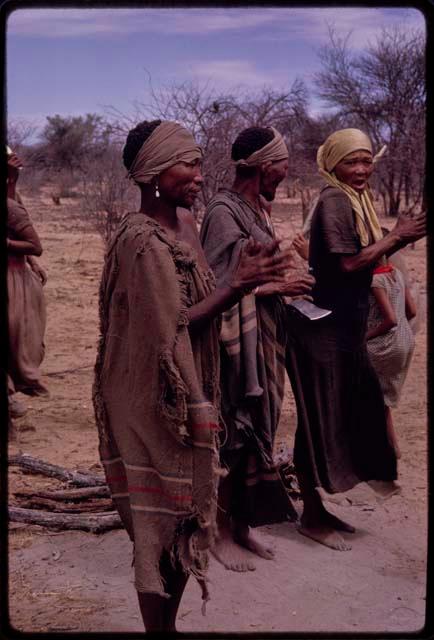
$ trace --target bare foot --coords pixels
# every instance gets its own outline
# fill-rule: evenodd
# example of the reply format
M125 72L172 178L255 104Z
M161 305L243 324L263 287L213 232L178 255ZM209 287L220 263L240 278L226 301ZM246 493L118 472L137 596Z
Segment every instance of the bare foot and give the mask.
M299 533L308 537L332 549L342 551L349 550L352 548L334 528L326 526L308 526L301 524L298 530Z
M241 546L246 548L253 553L265 559L273 559L275 556L274 550L270 547L268 547L263 544L253 535L250 527L243 525L235 525L233 533L234 540Z
M247 552L239 545L234 541L231 534L225 531L220 534L220 535L215 544L211 548L211 552L218 561L227 569L240 572L252 571L256 569L255 564L251 561Z

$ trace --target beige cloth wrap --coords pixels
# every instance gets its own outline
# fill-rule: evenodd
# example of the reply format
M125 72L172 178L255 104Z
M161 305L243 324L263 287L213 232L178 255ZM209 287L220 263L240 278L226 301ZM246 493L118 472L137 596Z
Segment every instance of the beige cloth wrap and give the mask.
M349 198L356 217L356 226L362 247L369 245L369 230L375 242L380 240L383 236L374 206L372 194L368 186L360 194L348 185L338 180L333 171L337 164L349 154L359 150L364 150L372 153L372 145L368 136L359 129L349 128L333 132L319 148L317 154L317 163L320 173L327 183L343 191ZM374 164L385 153L386 145L373 157Z
M202 157L202 152L191 133L181 125L175 122L165 121L156 127L139 151L130 168L128 175L137 183L150 183L152 178L179 162L192 162Z
M262 148L257 150L245 159L240 159L233 162L237 166L256 166L268 162L274 162L287 159L289 156L287 147L282 136L274 127L270 127L274 134L274 138Z

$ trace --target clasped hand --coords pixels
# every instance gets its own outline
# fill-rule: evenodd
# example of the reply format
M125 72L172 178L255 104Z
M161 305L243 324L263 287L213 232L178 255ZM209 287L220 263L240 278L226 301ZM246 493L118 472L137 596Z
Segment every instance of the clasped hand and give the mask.
M262 244L251 238L242 248L239 261L231 282L231 286L244 290L253 288L261 285L261 294L267 294L278 293L284 295L301 295L309 292L315 281L311 275L300 275L294 272L295 260L291 249L278 251L280 242L275 240L267 244Z

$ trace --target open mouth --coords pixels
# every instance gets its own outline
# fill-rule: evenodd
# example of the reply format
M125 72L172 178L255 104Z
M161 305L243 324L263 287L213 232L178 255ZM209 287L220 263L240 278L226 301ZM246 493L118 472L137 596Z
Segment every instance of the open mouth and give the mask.
M354 186L359 187L363 187L366 183L366 179L364 178L359 178L361 179L357 179L353 180L353 182Z

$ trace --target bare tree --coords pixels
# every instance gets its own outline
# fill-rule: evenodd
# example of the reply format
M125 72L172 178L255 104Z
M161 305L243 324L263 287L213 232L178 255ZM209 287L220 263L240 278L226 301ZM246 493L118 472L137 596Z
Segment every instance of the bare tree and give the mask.
M330 43L321 50L320 54L323 70L315 76L319 95L331 106L336 108L338 114L347 126L359 126L368 132L378 148L383 142L388 145L387 154L378 166L377 177L377 188L383 200L385 212L395 217L403 207L409 214L422 205L424 186L425 164L425 67L424 34L419 31L410 31L404 27L385 28L373 44L369 45L364 53L352 54L348 46L349 35L345 38L339 38L330 30Z
M127 211L136 209L137 190L128 180L126 171L122 164L122 155L120 145L112 143L107 146L103 155L96 161L89 161L86 166L86 170L82 172L81 185L81 192L82 214L103 238L106 243L109 241L121 218Z
M8 145L21 156L23 153L23 148L26 148L32 141L35 137L39 127L34 122L21 118L12 118L8 121L7 128L7 135Z
M231 146L237 135L243 129L250 126L275 126L288 138L294 123L306 117L307 99L306 89L300 80L296 80L287 92L277 92L265 87L258 93L248 95L234 89L226 94L210 88L209 83L202 84L189 82L167 86L157 90L153 88L151 80L149 80L149 99L147 103L136 101L134 117L126 116L112 107L108 107L107 111L113 131L124 138L127 131L140 120L163 119L179 121L191 131L202 148L204 153L203 167L204 185L202 192L202 205L205 205L220 187L230 184L233 177L233 169L230 162Z

